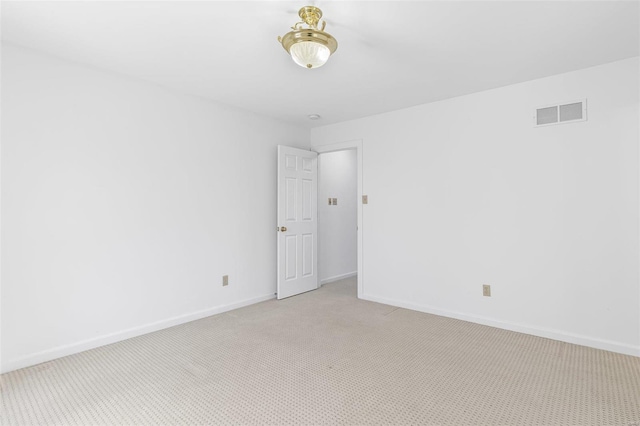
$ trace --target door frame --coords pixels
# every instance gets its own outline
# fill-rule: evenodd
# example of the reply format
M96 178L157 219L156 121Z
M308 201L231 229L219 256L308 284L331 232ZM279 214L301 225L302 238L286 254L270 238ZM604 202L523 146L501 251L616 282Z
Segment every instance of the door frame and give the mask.
M364 296L364 281L363 258L363 236L364 232L363 221L363 206L362 202L363 188L363 144L362 139L312 146L311 149L319 154L347 150L356 150L357 156L356 163L357 161L357 297L361 300ZM322 181L322 175L318 170L318 186ZM320 232L318 232L318 239L320 245L322 242Z

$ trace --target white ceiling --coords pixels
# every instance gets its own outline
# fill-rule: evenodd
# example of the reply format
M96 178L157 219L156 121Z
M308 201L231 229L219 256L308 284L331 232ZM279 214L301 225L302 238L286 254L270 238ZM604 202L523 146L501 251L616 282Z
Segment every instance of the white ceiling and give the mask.
M2 1L2 37L4 41L48 52L60 57L150 81L182 92L207 98L308 127L326 124L398 109L596 65L639 55L639 2L595 1L546 2L460 1L194 1L12 2ZM295 65L277 41L298 19L296 11L307 3L322 7L327 23L326 31L338 38L338 50L323 68L308 70ZM311 113L319 113L323 118L314 122L306 118Z

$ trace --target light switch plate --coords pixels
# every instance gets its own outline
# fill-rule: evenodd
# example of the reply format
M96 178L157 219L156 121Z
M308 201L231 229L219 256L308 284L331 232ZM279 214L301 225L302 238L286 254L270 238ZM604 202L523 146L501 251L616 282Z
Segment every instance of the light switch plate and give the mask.
M487 297L491 297L491 286L489 285L483 285L483 296Z
M362 198L362 204L368 204L368 197L367 195L363 195Z
M229 279L228 275L224 275L222 278L222 284L223 286L227 286L228 284L228 277Z

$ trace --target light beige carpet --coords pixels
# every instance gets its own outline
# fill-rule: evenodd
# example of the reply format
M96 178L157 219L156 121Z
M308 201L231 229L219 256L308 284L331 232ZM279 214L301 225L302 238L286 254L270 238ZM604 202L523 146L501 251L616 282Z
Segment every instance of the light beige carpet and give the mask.
M348 280L326 285L318 290L281 301L270 301L2 375L2 424L260 424L287 425L312 424L565 425L640 425L640 359L355 299L355 280Z

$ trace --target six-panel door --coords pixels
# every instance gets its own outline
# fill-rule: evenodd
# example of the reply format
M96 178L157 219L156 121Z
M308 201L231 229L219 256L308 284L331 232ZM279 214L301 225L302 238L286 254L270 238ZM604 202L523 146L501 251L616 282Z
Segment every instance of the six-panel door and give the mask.
M316 289L318 284L317 273L317 153L284 146L278 146L278 225L278 276L277 295L280 299L311 290Z

